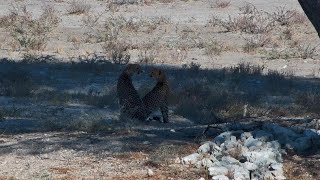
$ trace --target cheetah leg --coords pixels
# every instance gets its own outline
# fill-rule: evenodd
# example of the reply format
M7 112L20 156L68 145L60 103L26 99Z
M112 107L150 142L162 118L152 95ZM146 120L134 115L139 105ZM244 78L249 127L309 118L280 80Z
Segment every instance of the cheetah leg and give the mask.
M168 115L168 106L166 105L162 106L160 108L163 118L163 121L164 123L168 123L169 122Z

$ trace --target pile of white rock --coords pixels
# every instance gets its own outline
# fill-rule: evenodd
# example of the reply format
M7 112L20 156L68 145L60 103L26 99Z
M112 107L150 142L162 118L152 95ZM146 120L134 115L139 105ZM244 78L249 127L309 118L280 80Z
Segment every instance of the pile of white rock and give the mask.
M248 132L245 132L241 130L225 132L215 137L213 141L207 142L200 146L197 152L182 158L182 164L192 164L199 168L203 167L207 168L212 179L217 180L226 180L231 179L242 180L251 179L255 180L264 179L285 179L282 168L282 154L286 152L280 147L290 148L294 150L301 151L305 150L311 147L313 143L319 143L316 145L320 145L320 131L312 130L306 130L301 133L297 133L290 129L273 124L265 124L260 129Z

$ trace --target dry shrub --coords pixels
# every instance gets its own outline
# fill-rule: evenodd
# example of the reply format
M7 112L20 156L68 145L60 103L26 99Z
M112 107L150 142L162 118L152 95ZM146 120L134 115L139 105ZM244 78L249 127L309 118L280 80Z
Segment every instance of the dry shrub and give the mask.
M138 57L138 59L139 63L150 64L151 64L155 63L156 57L157 57L159 53L157 49L153 49L150 48L143 50L140 50Z
M255 34L264 33L270 32L273 29L274 25L273 21L270 17L262 15L263 14L243 14L238 16L234 17L229 16L228 20L224 21L221 21L220 25L226 29L227 31L232 32L238 31L242 32Z
M73 0L70 5L68 11L67 9L68 14L75 14L77 15L90 13L89 12L91 8L91 5L87 3L84 1L79 1Z
M296 10L292 10L291 12L292 14L291 18L291 22L295 24L303 24L307 22L308 20L307 16L303 13Z
M210 56L217 55L217 56L221 55L221 54L224 49L224 45L221 43L215 40L211 40L211 41L204 43L205 53L206 55Z
M268 44L269 44L271 40L269 36L265 34L258 34L248 38L244 38L246 42L246 44L242 47L244 51L244 52L249 53L255 51L257 48L264 47Z
M239 8L239 11L243 14L256 14L258 11L254 5L250 3L245 3L245 5Z
M10 34L14 39L14 40L18 42L21 47L28 51L31 50L42 50L44 49L49 38L50 33L58 24L60 20L56 13L56 12L53 6L43 6L43 12L38 19L33 19L31 13L27 10L26 6L17 7L13 6L8 16L6 16L7 30L9 30Z
M231 2L231 0L215 0L213 6L213 7L218 8L225 8L230 6Z

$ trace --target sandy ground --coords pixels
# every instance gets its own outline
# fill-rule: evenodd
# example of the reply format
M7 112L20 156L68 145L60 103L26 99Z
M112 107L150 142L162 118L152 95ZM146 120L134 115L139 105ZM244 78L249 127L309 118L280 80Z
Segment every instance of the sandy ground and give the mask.
M213 130L208 133L206 138L199 138L204 127L194 127L190 121L181 117L174 117L171 125L165 125L154 122L148 125L141 125L134 129L127 128L118 130L109 130L104 133L68 132L59 132L40 129L42 124L32 118L40 120L44 117L63 113L86 118L94 115L95 119L112 119L118 116L118 112L113 110L96 109L78 104L69 104L61 111L59 106L30 102L24 99L1 97L1 107L14 105L13 109L19 109L19 117L23 117L23 121L13 118L10 124L8 119L1 121L0 126L4 131L0 136L0 179L192 179L207 178L207 173L203 170L181 165L178 159L195 151L203 141L212 139L220 130ZM303 58L268 59L262 51L271 49L265 46L251 53L243 52L242 47L246 42L244 37L253 37L255 35L237 32L226 32L220 28L207 26L208 22L213 15L225 20L230 16L235 17L240 13L239 8L247 2L251 3L259 10L273 13L280 7L301 12L303 11L296 0L232 0L230 6L223 8L210 7L214 1L175 1L168 3L153 2L119 6L117 12L106 11L106 1L87 0L91 7L89 14L102 14L97 27L103 25L108 17L121 15L127 18L142 19L165 18L168 22L158 24L153 31L147 32L142 28L136 32L129 31L123 34L123 39L138 47L130 49L131 61L139 61L139 55L144 46L151 46L151 51L155 51L155 62L179 66L193 62L201 65L202 68L217 68L230 67L242 62L249 62L256 65L264 65L267 70L276 70L303 77L320 77L320 55L316 53L312 58ZM105 54L101 43L93 42L87 42L85 34L92 29L84 26L82 20L87 14L71 15L67 13L71 0L56 1L52 0L0 0L0 16L9 15L11 4L25 4L28 11L32 12L32 16L36 18L40 16L42 6L49 4L54 6L61 20L57 28L49 35L50 39L45 49L35 54L43 55L53 55L62 60L67 61L71 58L94 53L101 55ZM320 41L310 22L294 25L289 27L293 34L292 39L285 41L280 38L281 34L287 27L278 27L268 35L279 48L288 48L288 43L295 42L302 45L311 45L316 47L316 52L320 52ZM301 155L293 155L288 157L285 162L288 168L288 179L298 177L302 179L320 179L319 170L320 159L318 153L307 156ZM115 77L108 79L103 77L93 80L89 77L78 76L84 81L71 80L66 83L62 78L71 76L66 72L57 71L57 75L51 76L58 82L63 81L63 85L59 84L54 87L61 90L79 91L82 87L84 92L91 88L99 89L101 84L111 89L114 85ZM5 28L0 27L0 58L21 59L26 52L16 47L13 39ZM196 46L192 43L206 40L215 40L224 46L220 55L207 55L204 49ZM42 82L45 89L50 82ZM148 169L152 170L153 174L148 173Z

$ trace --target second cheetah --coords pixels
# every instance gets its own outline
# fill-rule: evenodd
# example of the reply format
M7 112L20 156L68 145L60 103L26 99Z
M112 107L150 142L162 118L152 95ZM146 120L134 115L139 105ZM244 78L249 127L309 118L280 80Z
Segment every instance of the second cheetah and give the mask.
M157 82L154 88L148 93L144 96L142 100L146 109L147 116L148 116L152 113L159 108L160 108L164 123L168 123L169 122L168 113L168 100L170 92L169 84L166 78L165 74L162 70L155 68L151 71L150 77L156 78Z

